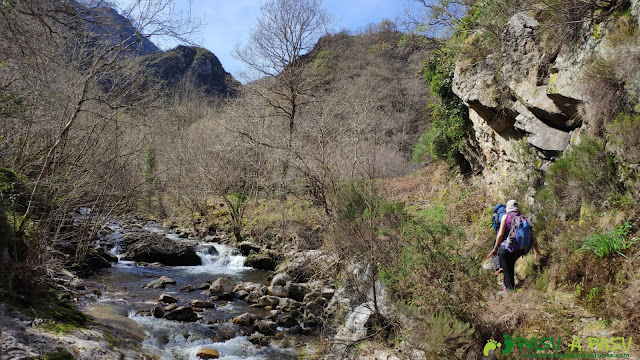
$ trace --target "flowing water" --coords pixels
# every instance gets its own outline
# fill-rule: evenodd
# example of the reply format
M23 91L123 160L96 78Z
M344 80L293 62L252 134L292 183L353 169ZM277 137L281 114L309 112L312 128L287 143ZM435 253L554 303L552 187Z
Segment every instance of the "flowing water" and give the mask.
M200 242L196 249L203 263L199 266L169 267L165 266L151 267L140 266L133 262L121 260L112 267L89 279L103 294L85 305L84 311L119 330L128 337L140 339L145 350L158 356L162 359L197 359L196 354L201 348L209 348L218 351L221 359L298 359L295 348L281 348L275 345L260 347L253 345L247 338L246 330L232 324L230 319L248 311L263 316L268 315L264 309L250 307L245 301L238 300L217 303L216 309L206 309L199 313L203 320L193 323L178 322L146 316L136 315L138 311L151 309L159 304L158 299L161 294L168 294L177 297L179 306L186 305L189 300L200 300L209 301L208 291L181 292L181 288L190 285L197 288L206 280L213 281L220 277L229 277L232 282L254 282L268 284L267 278L269 273L255 270L244 266L245 257L239 254L236 249L223 244ZM143 289L143 285L162 276L167 276L176 281L177 285L169 285L164 289ZM119 257L121 249L119 241L124 231L116 224L110 224L114 231L109 240L113 246L111 252ZM150 226L144 230L162 234L175 241L193 241L178 238L175 234L166 234L164 230L156 226ZM235 333L236 337L222 342L218 335L221 329Z

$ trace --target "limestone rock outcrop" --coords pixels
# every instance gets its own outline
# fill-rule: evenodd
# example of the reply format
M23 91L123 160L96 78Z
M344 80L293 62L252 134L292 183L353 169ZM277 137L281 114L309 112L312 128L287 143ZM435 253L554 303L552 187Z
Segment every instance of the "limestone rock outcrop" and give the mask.
M562 42L558 45L544 44L539 37L542 32L541 25L531 14L522 12L514 15L507 23L501 36L500 48L481 59L460 59L456 65L452 87L454 92L462 99L469 108L473 131L469 147L476 147L469 153L482 154L478 157L468 159L476 170L482 171L487 183L504 183L509 174L520 173L523 167L536 167L543 170L589 126L589 109L588 98L584 84L584 73L593 57L606 58L609 51L602 36L593 36L586 23L579 41L572 43ZM526 140L535 154L531 157L523 158L520 140ZM640 12L640 6L636 0L634 5Z

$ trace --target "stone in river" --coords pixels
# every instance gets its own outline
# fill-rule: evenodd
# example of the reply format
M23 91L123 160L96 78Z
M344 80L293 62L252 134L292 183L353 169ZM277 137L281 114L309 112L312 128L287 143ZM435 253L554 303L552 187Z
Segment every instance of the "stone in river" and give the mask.
M192 322L197 320L197 314L194 313L192 307L178 307L173 311L165 315L165 319L171 320L188 322Z
M212 295L216 295L221 294L227 292L231 292L234 288L234 284L228 279L222 277L217 279L213 282L209 288L210 294Z
M169 304L177 303L178 301L179 300L170 295L166 294L161 294L158 301Z
M217 359L220 357L219 353L215 350L208 348L203 348L197 352L196 356L201 359Z
M163 276L158 279L150 282L143 286L143 288L154 289L163 289L169 284L176 284L176 281L166 276Z

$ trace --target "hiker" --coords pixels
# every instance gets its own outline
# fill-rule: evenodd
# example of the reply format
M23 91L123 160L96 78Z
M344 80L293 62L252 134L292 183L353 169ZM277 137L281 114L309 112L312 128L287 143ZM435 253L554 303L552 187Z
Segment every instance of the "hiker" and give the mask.
M515 263L519 257L526 254L532 246L538 255L540 254L529 220L519 213L518 204L516 200L508 200L506 207L506 211L507 215L502 217L499 229L494 247L489 256L493 256L498 255L503 271L504 277L503 290L510 290L515 289L515 282L514 275Z
M503 203L499 203L493 208L492 222L491 226L494 229L496 236L499 230L502 218L506 215L506 207ZM493 256L494 268L494 276L498 276L503 270L500 264L500 260L498 255Z

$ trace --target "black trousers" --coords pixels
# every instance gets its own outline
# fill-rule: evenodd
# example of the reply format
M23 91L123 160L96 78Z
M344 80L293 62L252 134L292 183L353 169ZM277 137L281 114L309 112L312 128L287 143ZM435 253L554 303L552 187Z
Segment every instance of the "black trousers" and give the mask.
M515 284L514 273L515 263L521 255L521 251L510 252L503 248L499 248L498 252L498 256L500 260L500 263L503 269L504 281L504 286L509 290L515 289Z

